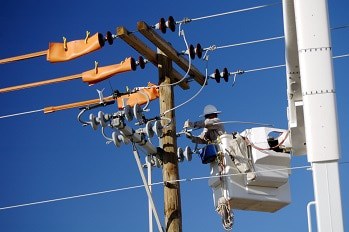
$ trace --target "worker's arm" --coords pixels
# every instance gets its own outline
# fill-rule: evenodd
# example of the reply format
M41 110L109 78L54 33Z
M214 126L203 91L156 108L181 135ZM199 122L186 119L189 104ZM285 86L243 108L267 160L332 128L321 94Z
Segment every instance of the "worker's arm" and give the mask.
M207 144L207 140L203 139L205 138L200 135L201 136L194 136L189 132L187 132L185 133L187 138L191 140L193 143L202 144Z
M202 120L193 122L189 121L189 119L185 121L183 128L189 129L190 128L204 128L205 126L205 121Z

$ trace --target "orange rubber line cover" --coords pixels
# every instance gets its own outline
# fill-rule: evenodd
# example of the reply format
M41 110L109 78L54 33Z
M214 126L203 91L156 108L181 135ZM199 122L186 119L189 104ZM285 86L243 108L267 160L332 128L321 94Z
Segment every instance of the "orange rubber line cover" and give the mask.
M49 48L47 51L47 60L52 63L57 62L61 62L71 60L99 49L102 47L99 40L103 39L103 35L99 33L97 33L93 35L93 36L88 38L86 43L85 44L85 40L79 40L71 41L66 43L66 47L67 49L64 48L64 43L49 43Z
M123 104L124 98L126 102L125 103L126 105L130 105L132 108L135 104L142 105L146 103L147 103L148 99L145 95L146 95L149 97L149 101L155 100L155 99L159 98L159 92L158 88L154 87L153 88L143 89L135 93L133 93L129 95L125 95L118 98L117 99L118 108L121 109L123 109ZM149 83L148 87L154 86L156 85Z
M134 59L130 57L131 58L126 58L125 60L118 64L107 66L102 67L98 67L95 69L90 70L82 73L82 80L90 85L95 84L108 78L119 73L135 70L135 63Z
M128 99L126 102L126 104L131 106L132 108L137 102L137 104L142 105L146 103L147 103L147 97L143 94L145 94L149 97L149 101L157 99L159 97L159 93L158 88L152 87L154 88L145 89L138 91L138 92L127 95L122 96L117 98L118 107L119 109L123 109L123 100L124 98ZM44 112L45 114L63 110L87 106L92 104L96 104L100 102L100 99L91 99L93 100L89 100L72 103L56 106L52 106L46 107L44 108ZM102 101L107 102L115 101L114 96L104 97ZM148 85L149 87L154 86L156 85L149 83ZM141 91L142 93L139 92Z

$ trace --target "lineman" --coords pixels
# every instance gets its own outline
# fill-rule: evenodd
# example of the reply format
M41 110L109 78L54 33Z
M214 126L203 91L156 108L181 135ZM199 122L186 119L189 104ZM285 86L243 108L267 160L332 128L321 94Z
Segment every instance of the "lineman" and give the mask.
M219 136L225 133L225 131L224 127L221 123L220 118L219 120L218 115L222 111L218 111L216 107L213 105L206 105L204 108L203 115L200 115L200 117L204 117L206 119L194 122L190 122L189 120L185 121L183 128L185 129L194 128L204 128L202 132L198 137L194 136L189 132L186 133L187 137L194 143L206 144L215 142Z

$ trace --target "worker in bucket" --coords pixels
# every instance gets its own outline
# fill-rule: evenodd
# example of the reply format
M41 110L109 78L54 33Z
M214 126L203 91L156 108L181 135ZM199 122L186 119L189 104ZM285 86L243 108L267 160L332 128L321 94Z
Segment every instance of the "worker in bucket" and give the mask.
M223 125L218 117L218 115L222 111L218 111L216 107L213 105L206 105L204 108L203 115L200 115L200 117L204 117L204 120L193 122L186 120L183 127L185 130L191 128L204 128L202 132L199 136L192 136L191 132L186 132L186 136L194 143L206 144L213 143L216 141L219 136L225 133L225 130Z

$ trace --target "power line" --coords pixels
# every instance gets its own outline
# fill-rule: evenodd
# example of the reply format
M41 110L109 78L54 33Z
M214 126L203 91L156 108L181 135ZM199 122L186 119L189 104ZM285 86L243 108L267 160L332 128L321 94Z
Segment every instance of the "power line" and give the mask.
M285 67L286 65L284 64L279 65L269 66L265 67L252 69L246 70L241 70L237 72L238 74L245 73L260 71L271 69L279 68L281 67ZM347 57L349 57L349 53L347 54L346 54L334 56L331 58L335 59Z
M196 21L210 18L222 16L230 14L238 13L243 12L259 9L272 6L281 4L281 2L276 2L278 3L275 3L263 5L247 8L236 10L226 12L222 13L221 13L210 15L200 17L191 19L188 20L192 21ZM185 24L185 21L184 22Z
M215 49L222 49L231 47L235 47L238 46L251 44L263 42L274 40L276 40L284 38L284 36L279 36L275 37L268 38L257 40L245 42L238 43L227 45L220 46L216 46Z
M280 67L284 67L287 65L283 64L282 65L278 65L270 66L259 68L247 70L243 70L244 73L246 73L260 71L271 69L280 68Z
M144 187L144 185L134 185L136 186L132 186L114 189L96 192L77 195L66 197L58 198L47 200L33 202L3 207L0 208L0 212L2 210L6 210L16 208L36 205L49 203L67 200L80 198L99 195L115 192L123 191L140 188ZM170 183L181 182L190 182L199 180L203 180L211 178L216 178L233 176L244 175L247 173L238 173L236 174L228 174L217 176L206 176L190 178L184 178L170 181L166 181ZM311 165L307 165L303 166L299 166L287 168L277 169L263 170L265 171L250 172L255 174L269 172L274 172L288 170L290 170L311 169ZM152 182L154 183L147 185L149 186L153 186L166 184L162 181L160 182ZM338 163L341 165L348 164L349 164L349 161L343 161Z
M231 47L235 47L244 45L248 45L258 43L275 40L282 39L286 37L284 36L275 36L277 37L273 37L256 40L244 42L237 43L225 45L220 46L212 45L206 48L204 48L204 50L208 50L212 51L214 50L227 48ZM344 26L339 26L331 28L331 30L335 30L349 28L349 25L342 25Z
M208 76L207 72L207 68L206 66L205 73L205 80L203 84L199 90L190 98L184 102L178 105L171 109L165 111L162 115L163 116L167 114L167 113L176 109L188 103L198 96L201 92L205 86L207 82Z
M12 117L17 116L28 114L39 112L44 111L44 109L40 109L38 110L34 110L18 113L12 114L1 116L0 115L0 119Z
M346 57L348 57L349 55L349 54L346 54L342 55L334 56L333 59L341 58Z
M103 191L96 192L77 195L66 197L58 198L47 200L33 202L3 207L0 208L0 210L6 210L16 208L29 206L49 203L67 200L80 198L99 195L115 192L123 191L128 190L145 187L143 186L145 185L134 185L136 186L132 186L114 189ZM216 178L232 176L245 175L245 173L239 173L235 174L229 174L217 176L206 176L190 178L179 179L170 181L166 181L169 183L182 182L190 182L194 181L207 179L212 178ZM272 172L276 171L289 170L306 169L312 167L308 165L309 166L301 166L288 168L278 169L272 169L263 171L253 172L254 174L265 172ZM149 185L150 186L161 185L165 184L163 181L161 182L155 182Z
M115 189L97 192L90 193L72 196L69 197L57 198L49 200L40 201L22 204L4 207L0 208L0 210L5 210L9 209L22 207L34 205L42 204L60 201L66 200L79 198L91 196L104 194L114 192L122 191L139 188L144 187L144 185L136 185L138 186L133 186Z

